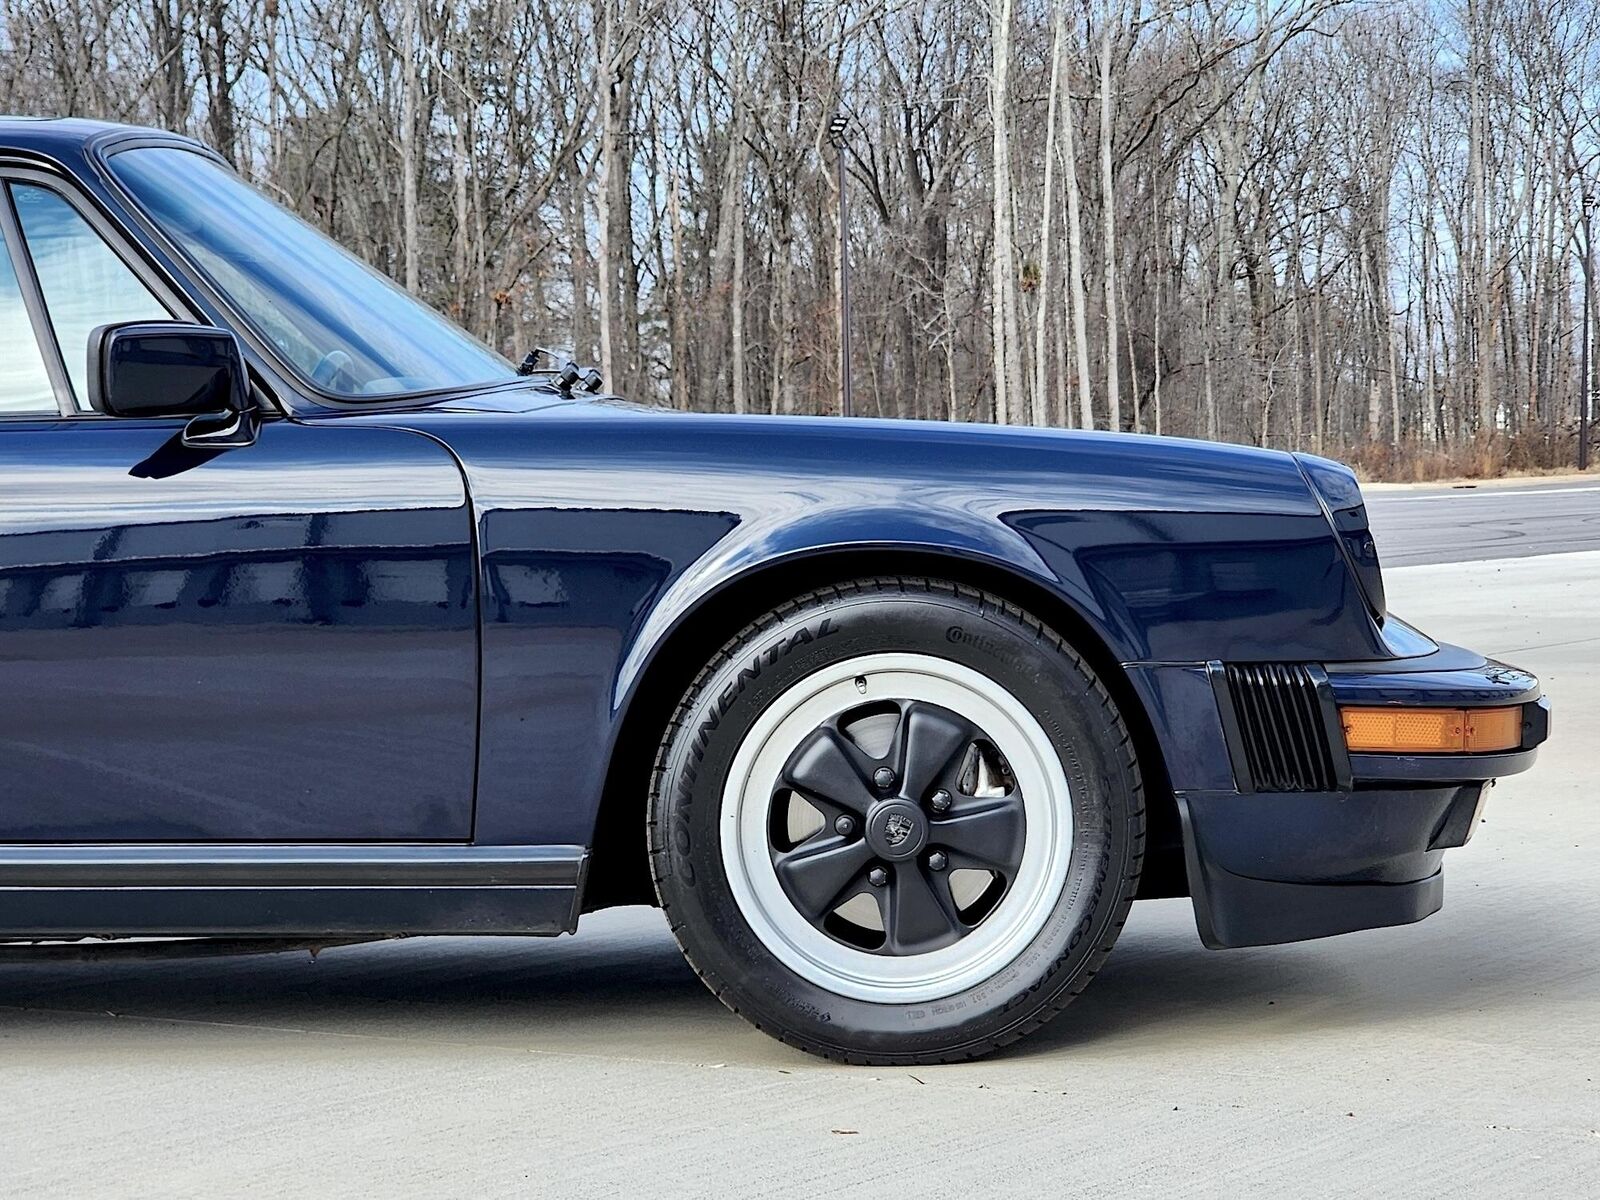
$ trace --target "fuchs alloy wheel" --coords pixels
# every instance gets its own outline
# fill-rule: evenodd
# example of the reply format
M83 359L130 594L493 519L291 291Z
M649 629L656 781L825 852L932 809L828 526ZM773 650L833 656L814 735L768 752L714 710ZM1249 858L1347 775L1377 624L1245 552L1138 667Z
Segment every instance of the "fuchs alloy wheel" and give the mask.
M1044 728L1004 688L974 669L928 654L884 653L846 657L790 686L759 717L745 737L725 783L720 838L723 871L742 914L765 946L793 972L838 995L886 1003L931 1002L981 983L1020 951L1044 926L1062 889L1072 849L1069 783Z
M1144 815L1140 777L1127 728L1101 681L1057 634L1017 607L987 594L926 578L856 581L808 594L766 615L733 638L696 680L670 723L657 760L650 814L651 861L660 901L690 962L722 1001L761 1028L803 1049L848 1062L917 1063L975 1057L1039 1027L1081 990L1114 943L1136 889L1143 848Z

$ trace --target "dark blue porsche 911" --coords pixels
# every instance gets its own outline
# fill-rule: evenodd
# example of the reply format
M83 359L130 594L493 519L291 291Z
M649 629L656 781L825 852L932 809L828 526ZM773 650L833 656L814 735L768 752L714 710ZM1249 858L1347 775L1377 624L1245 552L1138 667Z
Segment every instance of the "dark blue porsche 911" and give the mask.
M1430 638L1390 615L1359 489L1345 467L1306 456L1173 440L936 424L686 415L590 394L600 381L569 365L543 373L495 355L248 187L203 147L168 134L74 121L4 120L0 132L0 937L10 942L141 937L323 943L414 934L561 934L600 906L656 901L697 971L727 1005L794 1046L845 1061L910 1063L974 1057L1039 1027L1081 990L1108 954L1135 898L1188 895L1207 946L1255 946L1419 920L1440 907L1442 852L1467 840L1488 781L1529 767L1548 721L1535 678Z

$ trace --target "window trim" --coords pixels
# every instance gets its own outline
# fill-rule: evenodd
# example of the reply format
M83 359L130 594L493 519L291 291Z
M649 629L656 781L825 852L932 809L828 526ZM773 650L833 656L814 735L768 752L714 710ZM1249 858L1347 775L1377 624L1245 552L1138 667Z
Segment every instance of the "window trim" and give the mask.
M8 172L0 171L0 234L8 254L25 310L57 408L56 418L71 416L75 411L70 383L44 304L42 293L31 258L27 253L11 200ZM46 410L35 412L0 412L0 420L50 420L52 415Z
M105 244L112 253L159 302L168 308L172 320L210 326L210 322L142 256L116 225L89 203L70 181L48 171L0 162L0 226L17 272L19 284L59 407L56 419L114 419L90 409L86 399L75 394L33 259L16 212L11 186L16 183L43 187L63 200ZM46 412L30 414L0 414L0 421L53 419Z

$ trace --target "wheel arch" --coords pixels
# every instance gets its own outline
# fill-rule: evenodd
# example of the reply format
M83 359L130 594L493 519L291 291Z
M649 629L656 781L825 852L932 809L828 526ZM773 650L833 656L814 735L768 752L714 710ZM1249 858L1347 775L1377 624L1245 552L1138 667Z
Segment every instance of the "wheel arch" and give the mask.
M646 851L644 813L657 749L671 714L702 668L735 630L792 597L831 583L886 576L926 576L976 588L1016 604L1054 630L1085 659L1109 689L1133 736L1144 786L1147 815L1146 877L1140 896L1186 895L1179 820L1163 752L1146 706L1101 631L1075 605L1039 581L1001 563L936 549L865 547L842 547L791 557L752 568L704 598L677 622L645 664L632 690L611 749L597 815L582 905L585 912L620 904L654 903Z

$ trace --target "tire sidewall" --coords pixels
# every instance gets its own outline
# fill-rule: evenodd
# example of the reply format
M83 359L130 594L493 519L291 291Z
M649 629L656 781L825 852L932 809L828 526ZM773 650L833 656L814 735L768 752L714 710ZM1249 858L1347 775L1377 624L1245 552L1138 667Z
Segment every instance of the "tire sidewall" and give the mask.
M1047 1007L1094 967L1096 948L1126 913L1136 782L1119 748L1125 740L1115 713L1089 669L1020 616L975 595L894 589L817 599L741 635L698 685L665 744L656 782L653 859L659 894L692 961L726 1000L756 1023L827 1049L898 1054L992 1039ZM952 661L982 673L1010 691L1035 717L1061 760L1072 807L1073 849L1061 894L1039 931L1017 957L981 983L942 999L904 1004L871 1002L838 995L793 972L766 948L740 911L725 874L720 836L724 792L735 754L757 717L800 680L840 660L887 652L919 653Z

